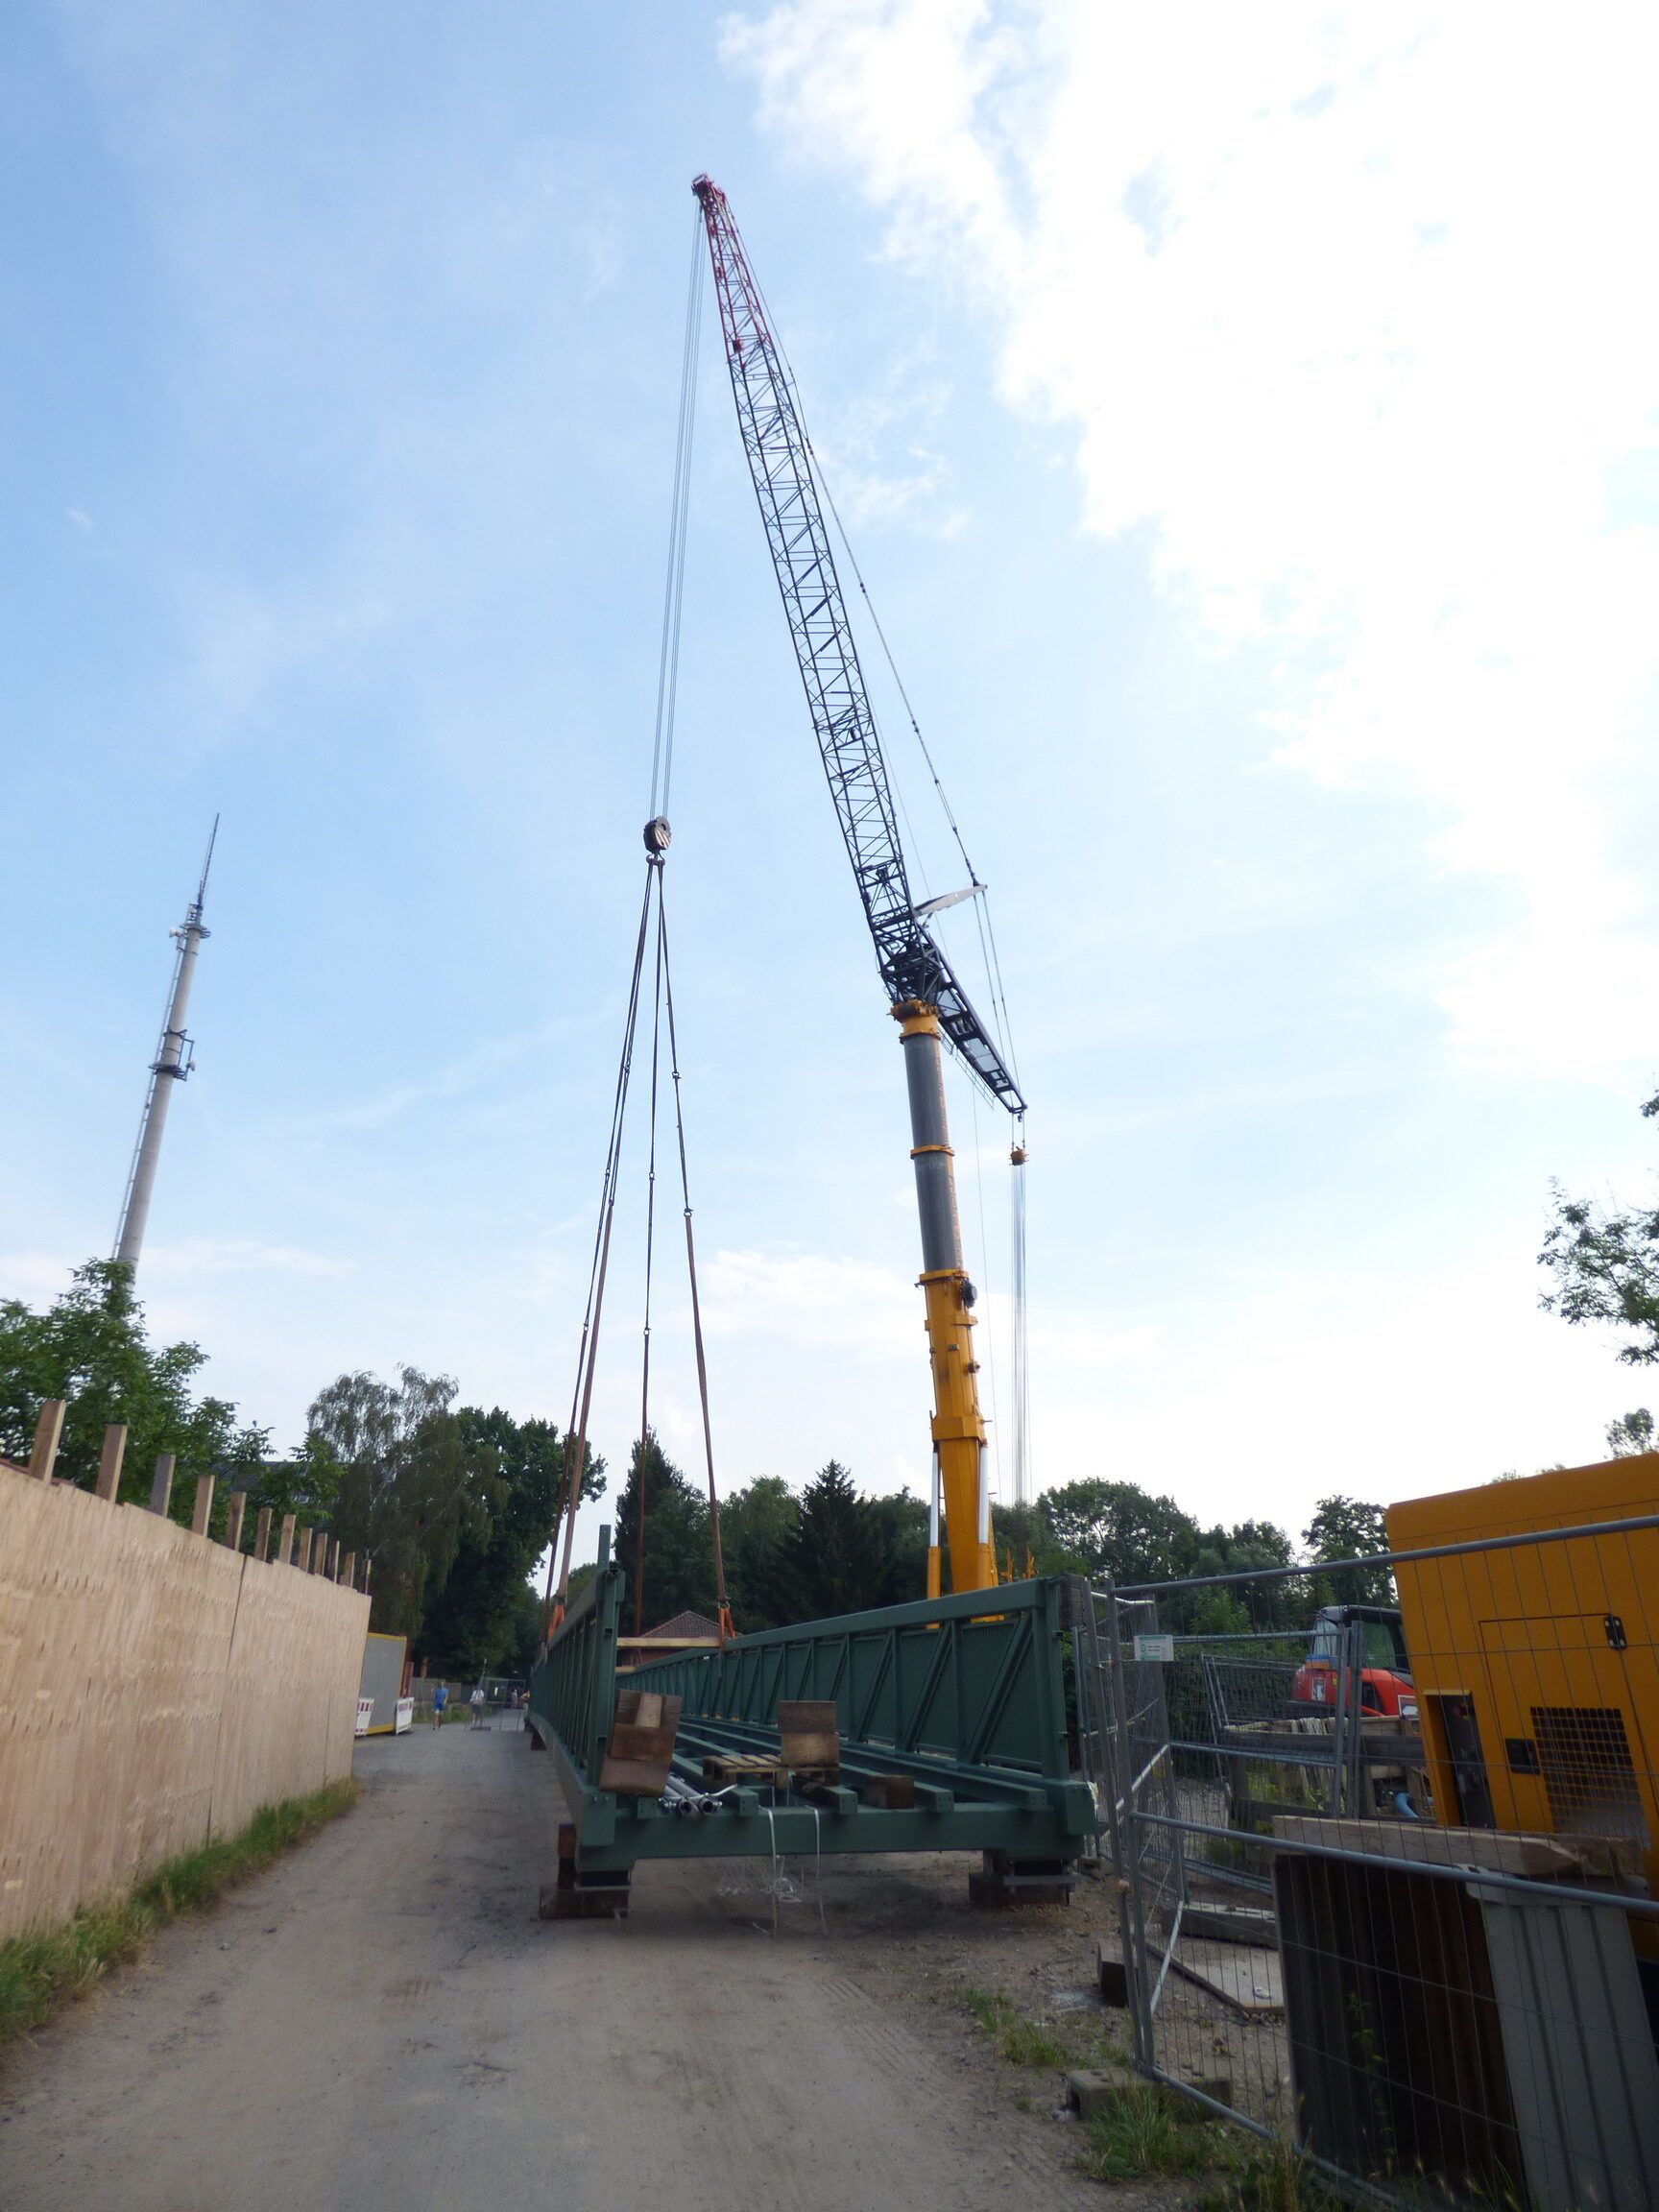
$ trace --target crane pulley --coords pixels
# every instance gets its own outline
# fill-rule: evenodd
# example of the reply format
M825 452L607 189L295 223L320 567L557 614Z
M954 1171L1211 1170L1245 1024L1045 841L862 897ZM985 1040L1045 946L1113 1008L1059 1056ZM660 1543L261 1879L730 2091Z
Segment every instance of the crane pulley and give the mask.
M917 904L912 896L886 762L834 562L812 454L790 376L724 194L706 175L693 182L708 241L727 363L739 426L824 768L904 1052L924 1262L922 1275L934 1385L933 1437L954 1590L988 1587L997 1580L973 1337L974 1291L964 1264L944 1092L940 1040L948 1042L990 1097L1019 1118L1026 1103L1001 1053L926 924L931 913L983 890L975 879L965 891ZM930 1541L929 1591L939 1588L937 1527Z

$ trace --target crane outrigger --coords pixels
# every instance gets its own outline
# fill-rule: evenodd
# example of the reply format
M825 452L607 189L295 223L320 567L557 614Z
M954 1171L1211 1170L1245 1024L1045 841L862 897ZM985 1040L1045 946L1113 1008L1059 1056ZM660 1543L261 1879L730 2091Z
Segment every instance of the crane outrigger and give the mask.
M934 1399L932 1432L937 1473L928 1563L928 1596L941 1590L937 1501L942 1494L953 1591L987 1588L998 1582L974 1342L975 1291L964 1262L945 1100L941 1043L947 1041L990 1098L1020 1119L1026 1105L1017 1082L926 924L930 913L983 887L918 904L912 897L887 767L831 550L812 453L793 387L724 193L705 174L694 180L710 255L725 351L740 430L821 757L904 1053ZM1025 1156L1018 1141L1012 1153L1017 1169Z

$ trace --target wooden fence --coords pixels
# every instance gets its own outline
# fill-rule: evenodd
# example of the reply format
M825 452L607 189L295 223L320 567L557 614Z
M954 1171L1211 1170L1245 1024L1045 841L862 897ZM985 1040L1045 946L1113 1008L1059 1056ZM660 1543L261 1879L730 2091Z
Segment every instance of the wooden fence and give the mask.
M123 1887L164 1859L244 1827L260 1805L312 1791L349 1772L370 1601L320 1536L313 1550L339 1579L278 1559L265 1559L268 1516L253 1557L135 1505L62 1483L51 1479L52 1433L27 1470L0 1461L0 1937L60 1918L99 1892Z

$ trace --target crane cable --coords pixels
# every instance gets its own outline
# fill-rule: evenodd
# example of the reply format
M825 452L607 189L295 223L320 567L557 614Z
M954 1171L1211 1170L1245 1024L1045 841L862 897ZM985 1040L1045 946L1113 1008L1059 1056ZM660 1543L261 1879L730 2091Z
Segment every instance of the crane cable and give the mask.
M734 1633L725 1578L688 1174L682 1091L662 889L676 715L702 293L702 226L700 212L693 226L691 271L687 294L651 774L651 818L646 829L647 877L636 948L587 1302L582 1328L567 1444L562 1551L556 1602L552 1593L554 1554L550 1550L544 1635L551 1635L564 1618L585 1456L646 950L654 902L656 922L650 1084L639 1436L636 1455L635 1606L637 1634L643 1634L645 1479L650 1444L651 1334L661 1029L666 1017L702 1428L704 1439L717 1605L722 1643Z
M566 1604L576 1513L581 1495L594 1365L603 1310L642 971L646 945L654 870L649 868L641 908L601 1190L599 1214L580 1340L570 1422L566 1433L563 1541L556 1599L553 1592L553 1551L549 1556L544 1635L550 1635L563 1619Z

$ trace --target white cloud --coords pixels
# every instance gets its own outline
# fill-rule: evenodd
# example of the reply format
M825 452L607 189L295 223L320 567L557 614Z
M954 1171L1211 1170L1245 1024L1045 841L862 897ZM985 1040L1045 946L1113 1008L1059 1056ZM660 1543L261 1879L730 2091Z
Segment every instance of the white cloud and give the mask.
M1221 649L1264 639L1282 649L1278 759L1326 782L1403 790L1428 802L1433 851L1448 868L1509 878L1524 894L1504 930L1442 977L1441 997L1468 1051L1550 1073L1611 1071L1634 1045L1631 1005L1653 1003L1659 970L1640 890L1609 858L1609 779L1626 774L1638 718L1659 664L1659 516L1607 527L1606 478L1623 457L1659 449L1659 301L1650 282L1659 150L1648 108L1659 26L1625 5L1520 12L1491 4L1348 12L1296 0L1263 13L1212 1L1147 11L1110 0L791 0L759 18L727 23L725 54L757 84L764 120L797 156L853 177L889 216L892 252L967 287L999 321L1003 395L1021 410L1076 429L1086 526L1106 535L1146 528L1156 575Z

